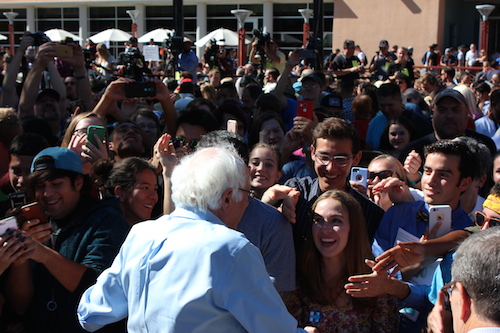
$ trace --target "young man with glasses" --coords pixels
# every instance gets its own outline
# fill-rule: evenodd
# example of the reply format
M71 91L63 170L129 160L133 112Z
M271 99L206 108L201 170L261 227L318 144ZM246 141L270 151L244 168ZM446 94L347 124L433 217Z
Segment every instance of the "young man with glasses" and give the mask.
M291 199L285 199L283 213L293 224L296 249L301 244L310 220L311 207L315 200L324 192L335 189L346 191L355 197L360 204L366 221L369 239L372 240L384 213L382 209L358 192L351 188L348 181L351 167L357 165L362 157L359 148L359 141L357 133L353 126L341 118L328 118L316 126L313 133L313 142L311 146L311 154L317 178L306 177L302 178L293 178L287 181L284 185L297 189L300 193L297 204L293 205Z

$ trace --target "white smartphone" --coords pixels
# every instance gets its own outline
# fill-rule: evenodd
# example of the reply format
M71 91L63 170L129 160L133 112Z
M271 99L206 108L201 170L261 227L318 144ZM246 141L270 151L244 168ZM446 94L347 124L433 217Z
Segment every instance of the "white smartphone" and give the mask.
M231 132L236 134L237 132L237 121L232 119L231 119L227 121L227 131Z
M12 216L1 220L0 221L0 235L2 235L6 233L10 228L10 230L14 230L18 229L16 217Z
M355 181L361 184L366 188L367 186L368 173L368 169L367 168L359 167L353 167L351 168L350 179L351 181Z
M436 205L430 207L429 216L429 232L431 232L436 224L440 221L442 223L437 232L435 238L441 237L451 231L451 221L452 211L450 205Z

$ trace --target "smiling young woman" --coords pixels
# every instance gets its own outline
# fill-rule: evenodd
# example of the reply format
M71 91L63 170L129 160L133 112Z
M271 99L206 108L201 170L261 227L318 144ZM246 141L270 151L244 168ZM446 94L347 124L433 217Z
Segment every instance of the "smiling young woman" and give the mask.
M297 266L298 272L297 277L298 285L296 290L286 302L289 311L298 321L299 325L312 325L322 332L397 332L398 326L398 313L396 299L386 295L370 298L356 299L346 293L344 287L350 275L371 271L365 263L365 259L373 258L368 239L363 216L358 202L349 194L343 191L332 190L324 193L316 200L312 207L313 212L303 248L299 249Z

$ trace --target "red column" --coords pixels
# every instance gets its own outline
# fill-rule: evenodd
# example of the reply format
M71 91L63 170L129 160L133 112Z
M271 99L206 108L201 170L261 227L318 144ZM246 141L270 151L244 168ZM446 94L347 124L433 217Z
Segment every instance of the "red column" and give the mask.
M310 24L308 23L303 23L303 48L305 48L308 42L308 38L310 37Z
M485 49L485 54L488 55L488 51L489 31L489 21L485 20L483 20L481 24L480 46L479 50Z
M132 23L132 36L137 38L138 36L137 28L137 24L136 23Z
M9 24L8 26L9 34L9 45L10 49L9 51L10 55L14 55L14 28L13 24Z
M239 30L238 28L238 57L237 55L238 66L243 66L247 63L246 56L246 46L245 41L246 37L245 30L244 28L240 28Z

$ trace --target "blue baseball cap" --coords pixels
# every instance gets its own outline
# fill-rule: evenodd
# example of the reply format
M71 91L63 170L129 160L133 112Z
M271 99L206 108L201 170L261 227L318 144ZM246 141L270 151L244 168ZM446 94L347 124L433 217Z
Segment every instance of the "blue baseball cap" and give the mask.
M60 147L50 147L43 150L36 155L33 160L30 170L30 172L41 171L39 170L58 169L70 171L82 174L82 162L79 156L73 151L69 149Z

